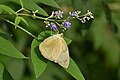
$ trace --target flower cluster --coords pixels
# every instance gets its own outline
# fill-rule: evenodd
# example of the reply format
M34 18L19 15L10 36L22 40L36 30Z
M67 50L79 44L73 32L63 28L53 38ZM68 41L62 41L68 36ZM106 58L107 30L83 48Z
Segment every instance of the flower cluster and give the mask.
M82 18L77 18L83 23L84 23L88 20L89 22L89 20L94 18L94 17L90 11L88 10L86 14L83 16L80 17Z
M46 24L46 27L50 27L51 29L55 31L60 31L58 29L60 28L65 29L63 31L69 28L70 28L71 25L70 20L71 19L73 18L76 19L80 20L83 24L84 23L87 21L89 21L89 20L94 18L91 12L90 13L89 9L85 15L80 15L81 13L81 11L77 11L69 12L69 15L66 19L62 20L63 16L63 13L65 12L58 10L60 11L53 11L51 15L51 17L50 15L47 19L46 17L46 21L43 22Z
M57 19L61 19L63 17L63 13L65 12L58 10L60 11L55 11L54 13L54 17Z

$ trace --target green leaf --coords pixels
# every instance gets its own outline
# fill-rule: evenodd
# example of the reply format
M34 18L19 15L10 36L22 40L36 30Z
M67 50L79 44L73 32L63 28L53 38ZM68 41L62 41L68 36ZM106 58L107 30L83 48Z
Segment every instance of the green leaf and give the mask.
M0 15L2 13L2 9L0 7Z
M40 52L39 49L38 45L39 47L39 42L38 41L34 39L32 42L31 49L31 58L34 69L36 77L37 78L43 73L47 66L47 64L48 63L44 62L43 57Z
M39 10L38 11L37 13L45 16L48 16L48 14L40 7L32 1L30 0L24 0L23 3L25 8L29 9L33 11Z
M0 9L2 9L9 13L10 14L16 14L14 10L13 10L9 7L5 5L0 5Z
M38 3L39 2L53 7L60 8L58 4L53 0L33 0L33 1Z
M44 10L39 6L37 4L30 0L24 0L22 1L23 3L23 7L32 11L34 11L38 10L38 12L36 13L43 15L44 16L48 16L48 15L45 10ZM11 1L16 3L21 4L20 0L7 0L5 1L0 1L0 3Z
M34 11L38 10L38 12L36 13L40 14L44 16L48 16L49 15L45 12L47 11L45 11L35 3L33 1L29 0L23 0L23 4L24 8L28 9L32 11ZM11 1L16 3L21 4L20 0L9 0ZM6 0L6 2L10 1L8 0ZM4 1L3 0L3 2L4 2ZM2 2L1 1L1 3L2 3Z
M3 77L4 67L0 62L0 80L3 80Z
M16 49L9 41L0 36L0 53L11 57L18 58L26 58L23 54Z
M51 33L54 34L56 33L49 31L45 31L41 32L38 36L39 40L43 41L44 39L49 37L50 35L51 37Z
M4 64L5 68L9 73L7 73L4 71L4 78L6 78L7 77L7 79L4 79L4 80L8 80L8 79L11 80L10 77L12 77L14 80L21 80L21 78L23 78L24 75L24 70L25 70L25 61L23 59L18 59L18 58L9 57L10 57L2 54L0 54L0 61L1 63ZM17 74L16 71L17 71ZM7 75L7 74L9 74ZM10 74L10 75L9 75ZM9 78L8 77L9 77ZM1 79L0 80L1 80Z
M7 79L11 80L14 80L10 74L5 68L4 71L3 80L9 80Z
M68 46L72 41L72 40L68 38L64 37L64 39Z
M23 0L23 4L24 8L28 9L32 11L34 11L38 10L38 12L36 13L43 15L44 16L48 16L48 14L40 7L35 3L33 1L29 0ZM18 0L10 0L16 3L20 4L20 1Z
M17 27L21 20L22 21L28 26L28 23L27 22L23 17L17 16L15 19L15 29Z
M23 9L23 2L24 1L20 0L20 3Z
M2 4L6 2L7 1L9 0L0 0L0 4Z
M23 17L19 17L21 21L22 21L28 26L29 26L27 22Z
M6 70L7 68L7 70L11 75L14 80L22 80L20 79L24 76L25 64L23 59L20 59L8 58L9 59L8 63L4 63L6 67L7 66ZM16 72L17 70L17 74Z
M68 68L64 68L66 71L76 79L79 80L85 80L80 70L76 64L72 59L71 57L70 59L70 63Z
M20 22L20 18L17 16L15 19L15 30Z

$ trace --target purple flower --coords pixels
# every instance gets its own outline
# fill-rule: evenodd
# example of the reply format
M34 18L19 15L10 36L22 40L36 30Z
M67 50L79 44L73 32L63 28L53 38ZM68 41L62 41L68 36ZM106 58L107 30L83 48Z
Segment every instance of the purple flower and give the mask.
M79 17L79 13L80 15L81 11L75 11L73 12L69 12L69 15L74 18L77 17Z
M55 13L54 13L56 18L61 19L63 16L63 12L59 10L60 11L55 11Z
M55 23L51 22L50 25L51 29L52 29L56 31L58 30L58 29Z
M66 20L64 23L64 25L67 29L68 28L72 25L71 24L70 22Z
M69 14L73 17L76 17L77 16L77 12L75 11L76 12L71 12L71 14Z

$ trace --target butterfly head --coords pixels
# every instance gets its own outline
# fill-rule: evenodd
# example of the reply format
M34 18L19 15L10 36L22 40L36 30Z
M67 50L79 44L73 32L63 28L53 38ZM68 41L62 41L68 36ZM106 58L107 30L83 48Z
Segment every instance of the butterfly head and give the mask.
M59 33L61 34L57 34L53 35L53 38L56 38L63 37L63 33Z

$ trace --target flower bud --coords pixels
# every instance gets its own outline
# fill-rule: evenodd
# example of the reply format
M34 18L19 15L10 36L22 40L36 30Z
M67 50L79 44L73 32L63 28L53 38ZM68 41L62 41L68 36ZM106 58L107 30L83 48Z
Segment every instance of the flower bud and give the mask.
M51 29L52 29L56 31L58 30L58 29L55 23L51 22L50 25Z
M68 28L72 25L71 24L67 19L64 23L64 25L67 29Z

